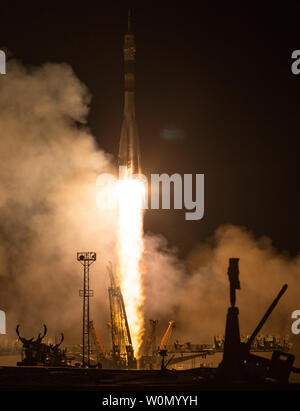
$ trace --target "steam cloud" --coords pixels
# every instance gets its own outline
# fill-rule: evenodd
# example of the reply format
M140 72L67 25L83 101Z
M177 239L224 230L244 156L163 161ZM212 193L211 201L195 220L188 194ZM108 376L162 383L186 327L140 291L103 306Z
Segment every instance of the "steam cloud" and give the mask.
M90 314L106 345L111 346L106 324L109 319L106 264L110 260L115 264L116 227L114 211L100 210L96 204L97 188L95 182L99 173L115 173L111 157L98 148L86 125L90 96L85 86L78 80L67 64L46 64L38 68L26 68L16 61L10 61L5 79L0 82L0 153L1 157L0 170L1 181L0 194L0 308L6 311L8 335L15 339L15 324L21 323L21 333L30 337L41 331L42 323L46 323L52 337L64 330L67 342L79 342L81 333L81 305L77 290L82 288L82 268L76 260L76 251L97 251L97 260L91 267L91 286L95 291ZM256 239L247 229L228 225L219 228L212 239L196 247L185 262L179 260L162 236L145 235L145 317L159 320L159 332L163 332L170 318L176 321L175 337L183 341L211 342L213 335L224 334L226 309L229 302L227 271L228 257L240 257L241 290L237 292L237 304L240 309L241 334L250 334L284 282L289 284L288 290L263 330L266 333L290 334L291 312L298 308L298 286L300 279L300 257L292 258L277 252L267 238ZM297 351L297 337L294 337L295 351Z
M1 206L0 221L1 230L0 234L1 284L0 296L1 308L7 312L8 333L14 337L15 324L21 322L21 333L30 336L39 332L44 321L47 325L51 337L64 329L66 335L75 338L80 335L81 306L78 291L82 286L82 268L76 260L76 251L97 251L99 260L92 269L91 286L98 289L94 307L99 321L104 323L108 317L105 312L106 290L103 270L108 259L114 259L114 218L101 212L96 205L96 177L103 172L113 172L109 155L96 148L94 140L85 125L90 97L86 88L75 76L70 67L64 64L46 64L40 68L25 68L14 60L9 64L8 73L0 84L0 121L1 137L0 144L1 162L0 169L1 181L0 202Z
M173 336L184 342L192 342L211 343L213 335L224 335L226 312L229 305L229 286L227 273L228 261L229 257L239 257L241 290L237 290L237 306L239 307L241 335L250 335L285 282L290 286L262 330L262 334L288 335L293 345L293 352L300 356L298 338L291 334L291 314L299 305L300 257L292 258L280 253L272 247L271 240L266 237L257 239L246 228L229 225L225 225L218 228L213 237L206 242L198 245L191 253L183 265L172 252L168 251L166 241L161 237L146 238L146 264L149 272L148 281L153 274L156 280L151 279L151 284L147 284L147 312L151 312L152 317L160 318L167 313L164 323L165 328L167 324L167 318L176 320L176 330Z

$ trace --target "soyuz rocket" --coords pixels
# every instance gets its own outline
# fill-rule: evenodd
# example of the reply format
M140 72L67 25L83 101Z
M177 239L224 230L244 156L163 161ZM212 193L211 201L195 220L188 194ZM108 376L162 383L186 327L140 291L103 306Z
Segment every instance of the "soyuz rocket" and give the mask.
M131 25L131 11L129 8L128 15L128 31L124 37L124 44L123 48L124 58L124 109L121 130L119 149L119 167L121 166L125 167L130 174L141 174L140 154L138 130L136 122L135 109L135 78L134 69L136 48L135 47L135 40Z

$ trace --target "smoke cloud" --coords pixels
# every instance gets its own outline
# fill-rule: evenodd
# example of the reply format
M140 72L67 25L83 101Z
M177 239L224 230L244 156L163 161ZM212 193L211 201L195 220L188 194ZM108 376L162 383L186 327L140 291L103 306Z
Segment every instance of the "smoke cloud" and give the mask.
M85 86L78 80L69 66L64 64L46 64L39 68L26 68L16 61L11 61L4 79L0 82L0 128L1 132L0 147L1 162L0 167L1 184L0 193L0 269L1 287L0 294L1 308L7 312L8 334L14 337L15 324L21 322L21 333L30 336L39 332L43 323L48 324L49 336L53 336L63 330L68 335L77 339L81 331L81 306L78 291L82 286L82 268L76 258L76 251L96 251L99 259L91 271L91 284L97 289L94 308L101 323L108 319L103 303L106 299L104 268L108 259L114 260L114 218L107 210L104 214L96 205L97 188L95 183L98 175L104 172L113 172L110 156L97 148L94 140L85 124L90 96Z
M184 264L179 262L175 253L168 250L165 240L159 237L148 238L146 243L148 251L146 255L147 266L155 280L151 279L151 285L147 287L147 301L156 317L163 320L163 328L167 327L167 319L174 319L176 323L176 328L172 338L187 342L212 343L214 335L224 335L227 308L229 304L229 285L227 273L229 257L239 257L241 291L237 290L237 305L239 309L240 327L241 335L247 336L251 334L273 300L277 295L284 283L288 283L288 289L262 329L261 333L265 335L271 334L281 336L288 335L293 345L292 352L298 355L299 364L300 349L299 338L291 333L291 313L299 307L300 256L293 258L284 253L280 254L272 245L271 240L266 237L256 238L247 228L230 225L225 225L218 228L212 238L194 248ZM160 257L153 258L153 252ZM165 312L168 318L164 317Z
M47 324L51 338L64 330L67 343L80 342L82 310L78 291L82 286L82 268L76 258L76 251L97 251L97 260L91 267L91 286L96 292L92 301L91 316L106 346L111 344L106 324L109 319L107 262L112 261L115 267L116 227L115 211L101 210L96 203L97 193L96 180L99 173L115 173L111 156L98 148L86 124L91 97L85 86L78 80L67 64L46 64L38 68L26 68L18 62L10 60L5 77L0 83L0 179L0 308L6 312L8 336L15 338L15 325L21 322L21 333L28 337L39 334L43 323ZM268 238L257 238L245 228L227 225L219 228L211 239L193 249L185 262L177 258L176 251L169 248L166 239L159 235L145 234L145 310L146 326L150 318L159 320L158 337L163 333L170 319L177 321L173 339L198 343L211 342L213 335L224 335L226 310L229 303L227 270L229 257L239 257L241 289L237 291L237 304L240 310L241 334L250 334L285 281L290 286L262 331L265 333L290 334L291 312L299 308L298 287L300 279L300 257L291 258L276 251ZM294 353L300 344L294 336Z

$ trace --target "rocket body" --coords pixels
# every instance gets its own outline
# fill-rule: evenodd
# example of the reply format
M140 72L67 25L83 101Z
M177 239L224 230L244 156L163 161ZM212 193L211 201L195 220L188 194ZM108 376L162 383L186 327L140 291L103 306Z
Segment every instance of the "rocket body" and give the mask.
M124 45L123 49L124 55L124 108L119 147L119 166L127 167L126 168L130 174L140 174L141 170L140 159L139 139L135 113L135 77L134 73L135 53L136 52L134 35L131 31L130 13L128 19L128 32L124 37Z

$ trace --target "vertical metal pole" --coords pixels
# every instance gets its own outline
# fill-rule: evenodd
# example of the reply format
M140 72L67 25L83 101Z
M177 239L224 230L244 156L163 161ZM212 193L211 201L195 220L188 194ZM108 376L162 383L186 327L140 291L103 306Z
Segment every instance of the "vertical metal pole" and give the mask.
M83 362L83 366L88 365L89 367L90 361L90 357L89 353L90 349L89 332L89 265L90 265L89 261L84 260L84 277L83 300L83 333L82 350Z
M84 252L80 253L77 253L77 260L83 265L84 269L83 290L79 290L79 294L83 299L83 306L82 329L82 367L90 366L90 345L89 324L90 320L89 307L90 309L89 300L90 296L93 296L93 290L90 290L89 285L89 267L96 259L96 253L92 252Z
M85 364L85 290L83 287L83 308L82 331L82 365L84 368ZM84 277L85 275L85 270L84 272Z
M85 324L86 318L85 320L86 312L86 285L85 287L86 279L86 261L84 261L84 272L83 297L83 331L82 335L83 339L82 344L82 355L83 361L82 359L82 364L83 368L86 364L85 351Z
M90 341L89 322L89 308L90 299L89 278L89 266L90 264L88 260L87 262L87 316L86 327L87 345L87 365L90 366Z

